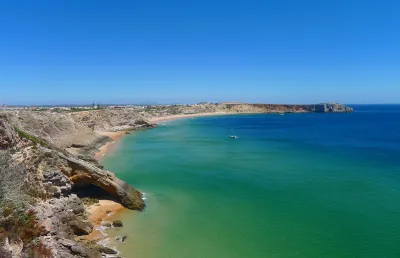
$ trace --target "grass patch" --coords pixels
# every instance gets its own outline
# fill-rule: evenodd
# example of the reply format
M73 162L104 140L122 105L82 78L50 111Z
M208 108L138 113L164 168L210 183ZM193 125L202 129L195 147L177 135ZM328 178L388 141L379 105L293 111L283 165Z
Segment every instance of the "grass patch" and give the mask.
M15 130L21 138L23 138L27 139L36 144L38 144L42 146L46 146L46 143L42 140L36 137L25 132L17 127L14 127Z

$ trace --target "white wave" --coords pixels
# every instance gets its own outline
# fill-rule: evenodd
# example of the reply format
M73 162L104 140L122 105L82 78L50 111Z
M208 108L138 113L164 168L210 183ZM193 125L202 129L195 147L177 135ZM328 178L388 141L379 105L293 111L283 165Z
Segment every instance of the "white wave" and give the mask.
M142 195L142 199L143 201L147 200L146 193L143 192Z
M104 231L108 228L104 226L95 226L94 229L100 232L102 235L104 237L108 235L108 234Z
M105 247L109 247L110 243L110 239L109 238L105 238L101 240L96 243L98 244Z
M106 254L105 257L109 258L113 258L117 257L120 253L120 251L115 247L117 246L111 246L111 242L109 238L104 238L106 239L102 239L96 243L102 246L110 248L116 251L118 253L110 255Z

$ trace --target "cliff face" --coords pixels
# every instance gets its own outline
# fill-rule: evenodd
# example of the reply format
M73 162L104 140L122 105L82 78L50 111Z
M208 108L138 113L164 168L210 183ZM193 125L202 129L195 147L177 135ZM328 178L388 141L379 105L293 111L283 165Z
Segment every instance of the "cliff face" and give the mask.
M145 121L146 113L139 110L128 110L125 109L121 110L101 110L85 112L78 112L71 114L73 120L78 124L83 125L88 128L92 130L101 132L104 131L116 131L138 129L151 127L151 124Z
M44 112L24 111L18 111L20 112L15 112L9 115L10 122L13 126L18 128L25 132L27 132L31 135L44 140L49 144L60 149L64 149L72 146L73 145L87 145L100 137L100 136L88 128L76 122L72 119L71 114L65 114Z
M100 248L95 245L88 246L74 240L78 235L91 233L93 226L86 219L83 202L78 196L78 190L83 193L87 187L97 187L102 193L119 202L130 209L142 210L144 206L141 193L137 191L131 186L115 177L113 173L104 170L95 162L85 161L59 148L73 138L65 137L65 143L56 136L64 135L71 127L49 125L52 121L47 121L45 126L42 119L29 123L19 121L18 116L0 114L0 246L0 257L101 257ZM44 138L39 138L40 132L46 132ZM83 134L87 136L88 130L83 130ZM32 130L36 136L29 134ZM14 125L14 120L19 122Z
M97 132L107 131L132 130L152 127L152 125L143 120L139 113L133 112L129 112L101 110L99 111L68 113L37 112L33 111L20 111L11 113L7 116L14 127L38 139L42 140L48 145L55 148L68 151L81 159L92 161L95 153L102 146L112 139L101 135Z
M353 112L353 109L341 104L331 103L332 104L327 103L327 104L298 105L289 105L267 104L224 104L215 106L217 111L224 112L249 113L291 113L314 112L320 113L339 112Z
M6 123L4 119L5 117L3 114L3 120L0 116L0 150L5 150L10 148L15 145L18 140L17 134L15 132L11 126L7 123Z
M306 105L304 105L304 109L308 111L309 112L326 113L330 113L335 112L342 113L353 112L353 109L344 105L335 103L326 103L326 104Z

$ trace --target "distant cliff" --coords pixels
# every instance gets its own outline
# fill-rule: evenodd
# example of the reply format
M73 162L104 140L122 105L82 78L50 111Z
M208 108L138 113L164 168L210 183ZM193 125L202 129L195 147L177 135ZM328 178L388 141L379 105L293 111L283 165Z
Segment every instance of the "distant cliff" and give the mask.
M327 103L325 104L305 105L305 109L310 112L324 113L335 112L342 112L346 113L349 112L353 112L353 109L342 104L332 103Z
M321 104L299 105L266 104L227 104L215 105L215 109L218 111L224 112L251 113L291 113L314 112L320 113L339 112L353 112L353 109L341 104L331 103Z

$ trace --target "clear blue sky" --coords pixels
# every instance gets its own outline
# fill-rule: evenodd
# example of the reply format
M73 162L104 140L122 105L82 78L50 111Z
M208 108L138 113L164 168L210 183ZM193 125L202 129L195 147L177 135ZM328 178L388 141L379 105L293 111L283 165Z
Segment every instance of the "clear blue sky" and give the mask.
M162 103L234 100L275 103L311 103L329 101L348 103L400 103L400 0L321 0L207 1L144 0L140 1L81 0L17 1L0 2L0 103L20 104L101 103L157 102Z

